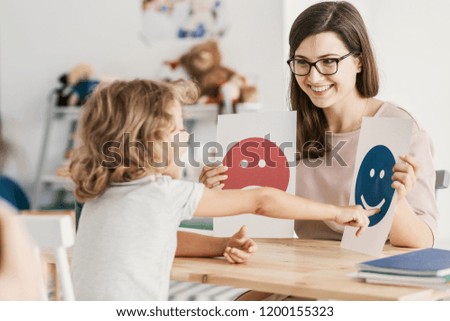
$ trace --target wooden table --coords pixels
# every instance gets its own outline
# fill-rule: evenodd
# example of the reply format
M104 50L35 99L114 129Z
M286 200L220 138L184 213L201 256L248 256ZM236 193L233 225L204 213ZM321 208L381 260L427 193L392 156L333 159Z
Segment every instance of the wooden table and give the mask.
M223 285L252 289L265 292L284 294L314 299L351 300L436 300L448 297L449 292L413 287L369 284L352 278L347 274L357 270L355 264L374 258L369 256L340 248L340 243L335 241L308 240L294 239L256 239L259 249L248 263L235 265L227 263L223 258L175 258L171 274L173 280ZM396 248L386 244L383 256L395 255L409 251L411 249Z

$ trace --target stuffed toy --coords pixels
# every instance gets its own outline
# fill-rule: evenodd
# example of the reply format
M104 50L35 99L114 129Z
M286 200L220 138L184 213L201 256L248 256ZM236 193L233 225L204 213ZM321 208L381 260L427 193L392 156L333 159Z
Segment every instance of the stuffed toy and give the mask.
M63 106L68 106L69 104L69 99L70 97L73 92L73 88L68 83L67 78L67 74L62 74L58 79L62 86L56 89L55 88L56 102L56 106L62 107Z
M198 101L200 103L217 103L219 106L219 113L236 112L236 104L242 102L253 102L257 101L257 92L256 87L247 85L246 78L221 64L221 54L218 46L215 41L207 41L207 42L196 45L183 55L177 61L169 61L165 63L173 69L181 67L190 79L196 82L199 86L201 92L201 96ZM232 110L223 110L227 107Z
M84 104L97 85L99 84L99 81L92 79L94 71L91 65L87 64L78 64L67 73L60 76L59 80L62 86L55 90L56 96L56 106L80 106Z
M68 83L73 87L73 92L69 100L69 105L83 105L100 81L92 79L94 72L92 66L88 64L80 64L71 69L68 75Z

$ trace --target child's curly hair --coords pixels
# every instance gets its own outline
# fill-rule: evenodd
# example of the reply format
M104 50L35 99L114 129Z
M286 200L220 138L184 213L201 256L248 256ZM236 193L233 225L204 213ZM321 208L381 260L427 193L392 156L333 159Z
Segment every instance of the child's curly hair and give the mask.
M100 196L111 183L129 181L141 178L151 173L161 173L168 164L166 159L165 166L152 166L152 164L161 164L164 157L163 142L167 142L171 133L176 129L175 120L171 112L171 108L176 100L183 104L191 104L197 100L199 93L198 87L193 83L188 81L179 81L168 83L140 79L129 81L116 81L107 85L100 85L85 104L78 131L80 146L74 151L70 167L70 173L75 185L75 195L78 201L83 202Z

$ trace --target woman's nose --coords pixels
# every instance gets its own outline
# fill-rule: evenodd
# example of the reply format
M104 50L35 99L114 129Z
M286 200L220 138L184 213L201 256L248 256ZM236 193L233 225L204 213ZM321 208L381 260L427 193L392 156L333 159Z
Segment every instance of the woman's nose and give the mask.
M310 73L308 75L309 80L314 83L315 83L319 81L323 78L323 75L317 70L316 66L311 66Z

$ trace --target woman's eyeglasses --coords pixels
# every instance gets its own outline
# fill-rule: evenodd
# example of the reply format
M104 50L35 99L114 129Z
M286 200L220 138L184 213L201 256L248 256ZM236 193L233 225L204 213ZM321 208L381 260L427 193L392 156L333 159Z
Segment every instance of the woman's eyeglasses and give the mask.
M320 59L312 63L309 62L304 59L294 57L287 60L287 64L288 64L290 68L292 73L299 76L305 76L309 74L312 67L315 67L318 72L323 75L332 75L338 72L338 68L339 62L343 60L353 54L353 52L349 52L349 53L339 58L326 58Z

